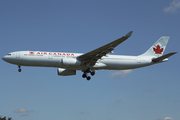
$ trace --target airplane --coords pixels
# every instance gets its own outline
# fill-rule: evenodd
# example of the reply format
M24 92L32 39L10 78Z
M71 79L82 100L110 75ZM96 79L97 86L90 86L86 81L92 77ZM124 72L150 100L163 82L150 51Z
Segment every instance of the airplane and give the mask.
M9 53L2 58L5 61L12 64L18 65L18 71L21 72L21 66L27 66L48 67L53 67L57 68L57 71L58 75L62 76L66 76L75 75L77 70L81 70L83 73L82 77L87 79L88 81L92 78L88 75L88 73L92 76L94 76L96 71L101 69L108 70L122 70L133 69L147 66L168 61L168 57L169 57L177 53L178 52L172 52L168 54L164 55L163 54L165 50L167 44L170 37L164 36L163 36L159 39L144 53L140 55L136 56L114 55L110 55L107 53L112 53L116 46L123 42L129 38L133 32L134 31L130 31L130 32L120 38L105 45L89 52L84 54L82 53L77 53L59 52L55 52L33 51L18 51Z

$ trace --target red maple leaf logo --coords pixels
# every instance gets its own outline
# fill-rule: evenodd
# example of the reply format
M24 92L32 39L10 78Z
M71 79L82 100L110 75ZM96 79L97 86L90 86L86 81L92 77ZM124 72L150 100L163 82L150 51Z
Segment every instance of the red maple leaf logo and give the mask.
M161 46L158 45L154 48L153 49L156 55L157 54L162 54L163 50L164 49L159 47Z

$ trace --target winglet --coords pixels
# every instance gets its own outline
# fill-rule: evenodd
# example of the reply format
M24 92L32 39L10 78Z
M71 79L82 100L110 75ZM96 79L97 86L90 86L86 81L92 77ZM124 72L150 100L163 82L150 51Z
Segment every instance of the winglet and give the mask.
M130 37L132 35L133 31L131 31L124 36L126 37Z

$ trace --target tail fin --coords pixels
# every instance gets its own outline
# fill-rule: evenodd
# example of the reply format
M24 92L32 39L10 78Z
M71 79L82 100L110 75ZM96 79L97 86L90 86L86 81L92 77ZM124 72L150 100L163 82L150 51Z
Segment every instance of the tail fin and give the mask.
M141 56L148 56L161 57L163 54L165 50L167 44L170 37L162 36L159 40L150 47L144 54L140 55Z

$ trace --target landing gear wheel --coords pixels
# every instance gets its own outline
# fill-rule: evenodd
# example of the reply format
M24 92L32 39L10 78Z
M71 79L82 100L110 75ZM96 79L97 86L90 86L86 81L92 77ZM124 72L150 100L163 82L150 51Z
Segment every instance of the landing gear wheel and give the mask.
M84 78L88 76L84 73L82 76Z
M95 74L94 70L93 72L92 70L91 75L94 76Z
M88 82L91 78L89 75L87 78Z
M87 79L88 81L92 78L89 76L88 75L89 72L93 77L95 75L95 71L94 71L89 68L85 71L82 72L84 72L82 76L82 77Z
M91 71L89 67L86 71L86 73L90 73Z
M18 69L18 72L21 72L21 69Z
M21 67L22 66L18 65L18 69L19 67L18 72L21 72Z

